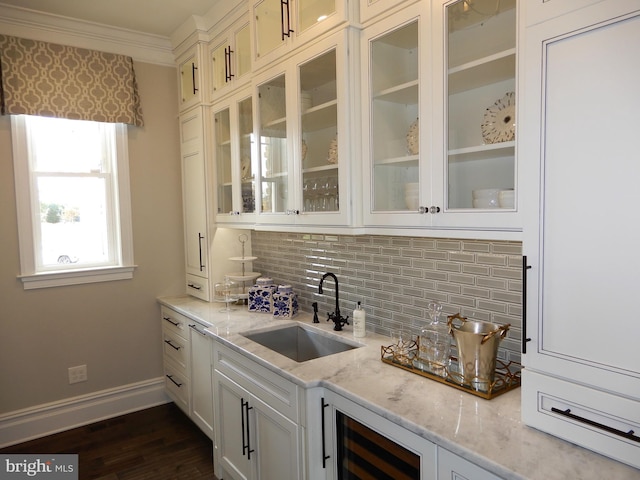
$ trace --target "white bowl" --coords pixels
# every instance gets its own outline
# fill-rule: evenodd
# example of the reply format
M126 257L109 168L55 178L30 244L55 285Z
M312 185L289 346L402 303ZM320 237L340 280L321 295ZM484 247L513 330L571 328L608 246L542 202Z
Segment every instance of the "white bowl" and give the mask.
M419 197L417 193L413 194L405 194L405 203L408 209L410 210L417 211L419 207Z
M492 188L488 189L478 189L472 191L472 199L495 199L497 202L499 192L503 189L497 188Z
M508 190L503 190L499 192L498 197L498 203L501 208L511 208L511 209L515 207L515 192L512 188Z
M489 198L482 198L480 199L473 199L473 208L497 208L499 207L499 203L497 198L493 199Z

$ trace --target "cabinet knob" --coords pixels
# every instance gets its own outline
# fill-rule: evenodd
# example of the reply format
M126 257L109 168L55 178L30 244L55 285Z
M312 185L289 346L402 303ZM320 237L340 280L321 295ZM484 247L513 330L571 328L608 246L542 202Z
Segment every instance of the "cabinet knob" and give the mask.
M439 206L432 206L429 208L429 212L433 214L435 213L439 213L441 210Z
M288 215L297 215L301 212L299 210L295 209L288 209L284 212Z

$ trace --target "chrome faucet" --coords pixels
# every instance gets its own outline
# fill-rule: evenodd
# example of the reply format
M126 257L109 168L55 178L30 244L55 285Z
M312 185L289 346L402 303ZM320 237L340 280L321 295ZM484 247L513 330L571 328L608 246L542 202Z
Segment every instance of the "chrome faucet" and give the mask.
M336 302L335 311L332 313L328 313L327 321L333 321L335 325L334 328L335 331L341 331L343 325L347 325L349 324L348 320L349 316L343 317L341 316L339 306L339 287L338 280L335 274L328 272L323 275L320 281L319 286L318 293L323 295L323 290L322 286L324 281L326 277L332 277L335 283L335 298Z

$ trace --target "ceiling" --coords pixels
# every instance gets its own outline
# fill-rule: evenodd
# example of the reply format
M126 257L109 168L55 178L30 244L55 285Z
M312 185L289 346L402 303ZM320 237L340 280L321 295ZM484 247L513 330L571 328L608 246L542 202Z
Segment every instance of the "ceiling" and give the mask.
M217 0L0 0L0 3L57 15L68 17L136 31L168 37L192 15L204 16L212 7Z

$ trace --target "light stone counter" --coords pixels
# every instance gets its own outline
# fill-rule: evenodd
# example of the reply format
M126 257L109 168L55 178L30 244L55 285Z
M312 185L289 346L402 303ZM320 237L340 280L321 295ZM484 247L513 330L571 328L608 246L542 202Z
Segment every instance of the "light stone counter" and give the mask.
M241 306L229 314L219 312L225 305L218 303L208 303L189 297L162 297L159 302L185 315L209 325L207 332L217 340L299 385L308 388L318 386L330 389L452 452L505 479L563 480L640 479L640 471L522 424L520 418L520 388L491 399L487 400L385 364L380 359L380 346L390 344L390 338L368 332L365 338L353 338L351 326L346 326L344 332L332 332L333 323L325 321L326 312L320 315L320 324L313 324L311 314L303 313L295 317L295 321L361 343L363 347L325 357L298 363L238 334L247 330L279 327L292 321L275 319L270 315L251 313Z

